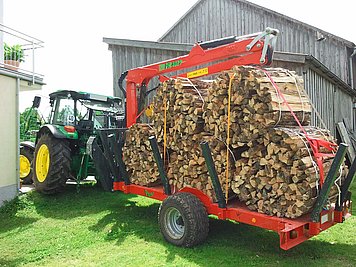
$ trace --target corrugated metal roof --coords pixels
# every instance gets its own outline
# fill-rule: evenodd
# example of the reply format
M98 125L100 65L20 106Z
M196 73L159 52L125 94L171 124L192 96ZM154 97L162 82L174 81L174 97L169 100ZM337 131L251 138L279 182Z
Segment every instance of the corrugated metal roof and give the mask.
M136 40L124 39L108 38L104 37L102 41L110 45L114 45L131 47L142 48L148 48L164 50L175 51L188 51L192 48L192 44L183 44L179 43L179 44L175 43L161 42L148 41Z
M262 10L266 12L268 12L276 16L289 21L289 22L296 23L312 30L317 31L326 36L328 36L328 38L333 38L344 43L346 45L350 47L355 47L355 44L352 42L340 37L308 24L295 19L277 12L250 2L243 0L222 0L225 1L242 2L254 8ZM205 1L217 1L215 0L199 0L171 27L170 27L168 31L159 38L158 41L162 41L168 34L176 28L176 26L180 24L180 22L184 20L192 11L196 9L198 5Z

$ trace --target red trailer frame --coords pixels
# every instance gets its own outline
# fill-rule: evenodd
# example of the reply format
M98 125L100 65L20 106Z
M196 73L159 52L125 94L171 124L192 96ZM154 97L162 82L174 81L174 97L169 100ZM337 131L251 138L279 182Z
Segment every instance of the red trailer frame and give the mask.
M179 74L178 77L196 78L227 70L236 65L271 65L275 40L279 30L267 28L265 32L239 37L231 37L200 44L195 44L190 53L187 55L130 70L126 74L126 108L127 128L136 123L139 112L138 108L137 91L145 88L153 77L159 76L160 80L169 79L162 74L215 62L215 64L190 72ZM351 216L352 202L348 200L344 202L341 211L337 211L334 206L321 212L319 222L312 222L309 214L296 219L289 219L270 216L249 210L244 204L235 199L228 202L226 208L221 208L207 196L197 189L187 187L178 191L194 194L202 202L206 209L208 214L214 215L223 220L227 219L259 227L277 232L280 237L280 248L287 250L301 243ZM144 196L162 201L168 197L163 186L148 187L131 184L126 184L122 181L116 181L113 186L113 191L121 191L127 194L134 194Z
M351 216L352 209L352 205L351 201L347 201L344 205L342 212L337 211L333 208L323 211L320 216L320 222L312 222L310 218L310 213L296 219L289 219L266 215L258 212L249 210L245 205L236 199L228 202L227 208L219 208L217 203L213 203L209 197L204 194L199 190L190 187L186 187L178 191L194 194L201 201L210 215L214 215L223 220L229 219L238 222L243 223L273 231L278 233L280 237L280 248L287 250L303 242L336 224L342 222ZM114 182L114 191L121 191L127 194L134 194L143 196L162 201L169 197L164 193L163 186L149 187L142 186L131 184L126 186L124 182Z

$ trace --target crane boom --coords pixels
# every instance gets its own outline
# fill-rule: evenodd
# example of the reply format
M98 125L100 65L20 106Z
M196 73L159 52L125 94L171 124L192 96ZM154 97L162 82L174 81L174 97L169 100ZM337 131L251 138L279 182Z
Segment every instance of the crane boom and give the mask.
M189 54L145 66L136 68L129 70L122 75L126 78L126 123L128 127L136 123L137 115L139 111L137 95L137 90L145 90L148 84L153 77L159 76L161 81L168 78L161 76L165 74L180 71L184 71L175 77L195 78L213 74L222 71L227 70L236 65L271 65L275 43L279 30L268 28L265 31L249 35L237 37L233 36L201 43L196 43L191 50ZM192 71L184 73L185 69L201 66L205 64L209 64L209 66ZM119 80L123 81L122 76Z

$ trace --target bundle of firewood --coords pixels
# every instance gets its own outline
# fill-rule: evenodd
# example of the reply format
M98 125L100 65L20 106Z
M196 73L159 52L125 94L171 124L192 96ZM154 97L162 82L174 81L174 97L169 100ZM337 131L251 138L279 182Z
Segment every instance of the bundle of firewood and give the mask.
M248 149L241 154L241 159L236 161L236 174L233 179L232 183L232 189L237 195L241 201L245 202L249 208L266 214L292 218L298 217L308 212L312 207L320 187L318 174L319 170L312 156L312 152L304 133L298 128L277 128L269 130L263 138L256 139L248 144ZM307 127L306 130L309 137L322 139L328 141L332 141L326 132L312 127ZM325 177L330 169L332 159L324 159L323 166ZM335 187L331 192L330 196L334 197L337 192ZM322 152L329 153L325 148Z
M161 84L157 91L154 101L153 125L159 142L164 143L164 124L166 124L166 148L169 152L168 169L167 173L170 183L176 191L186 186L195 188L200 190L210 197L215 200L215 196L200 146L200 142L205 141L209 142L213 157L215 160L217 172L220 180L224 187L227 180L229 189L230 185L231 176L227 178L225 172L227 162L226 158L227 154L227 148L225 144L209 134L204 132L204 121L203 116L205 100L208 88L212 82L194 81L183 79L172 79ZM232 161L232 153L229 153L230 169L234 168L234 164Z
M160 182L159 172L153 155L149 140L149 137L155 134L152 126L147 124L135 124L131 126L127 132L123 149L123 157L130 180L130 182L136 184L144 186L149 186L154 185Z
M311 112L311 107L305 92L303 89L303 84L300 77L291 72L280 68L267 70L269 74L284 97L279 94L278 90L274 87L266 73L262 70L251 67L235 67L230 71L221 73L209 88L209 92L206 103L205 123L206 131L213 132L215 136L224 139L226 138L227 128L227 118L228 94L230 79L231 81L231 107L230 122L231 120L230 134L233 144L240 142L249 142L250 140L264 135L269 127L284 126L296 126L297 124L292 115L287 105L284 104L284 99L287 101L302 125L309 125Z
M189 80L179 79L171 79L161 84L157 91L156 95L153 102L154 108L153 117L152 119L156 133L159 142L163 141L164 135L164 124L166 124L166 141L170 144L170 149L178 149L177 145L182 138L202 132L204 128L203 111L204 99L207 94L207 90L209 83L199 81L194 83Z
M268 69L268 73L263 70L251 67L236 67L231 70L220 73L214 81L191 81L187 79L171 79L161 84L153 101L154 110L152 120L153 129L136 125L135 135L126 142L124 156L133 182L142 185L155 183L159 176L147 137L154 132L162 148L165 142L165 165L170 184L175 191L185 187L193 187L200 190L215 201L216 197L207 170L199 142L208 141L223 191L234 194L251 209L266 214L294 218L309 212L320 189L320 170L316 164L305 134L298 126L290 110L290 107L301 124L305 126L308 136L334 142L329 132L310 126L311 106L303 87L303 81L294 73L284 69ZM323 161L324 177L330 169L332 157ZM329 195L331 199L335 198L337 191L335 186ZM227 131L228 119L230 120L230 139L227 141ZM230 83L230 114L228 118L229 88ZM227 164L230 172L226 175ZM331 153L325 150L321 152Z
M231 183L232 190L249 208L266 214L294 218L309 212L313 205L319 189L319 169L314 161L313 154L305 135L298 126L290 111L290 107L302 125L306 126L310 124L311 108L308 98L303 88L303 81L292 72L282 69L268 69L268 72L251 67L237 67L229 71L221 73L209 89L207 100L207 111L204 117L206 131L212 131L216 137L226 140L227 136L228 107L228 90L231 85L230 142L232 149L242 151L237 155L235 174ZM311 127L306 127L308 136L330 141L333 141L328 132ZM323 164L325 177L331 165L331 159L326 159ZM334 187L329 197L335 197L336 191ZM326 150L322 152L331 152Z
M205 141L209 143L219 180L222 188L226 189L226 183L230 192L230 183L233 176L233 170L235 166L234 156L231 151L227 150L226 144L212 136L202 133L190 137L177 144L177 148L170 154L170 158L168 172L168 177L173 188L177 190L186 187L192 187L200 190L214 201L216 200L216 196L212 186L212 184L200 146L200 142ZM229 162L229 174L226 173L227 165Z

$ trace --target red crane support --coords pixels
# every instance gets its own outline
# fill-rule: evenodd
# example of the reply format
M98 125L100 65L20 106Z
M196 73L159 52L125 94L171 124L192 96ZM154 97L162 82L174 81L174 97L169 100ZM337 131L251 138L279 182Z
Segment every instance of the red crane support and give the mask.
M194 78L213 74L225 70L227 70L236 65L268 65L272 62L273 48L279 30L268 28L265 31L255 34L238 37L231 37L195 44L189 54L157 63L129 70L126 79L126 108L127 128L136 122L137 115L139 111L138 108L137 91L147 85L153 77L210 63L216 63L207 67L179 75L179 77L183 77Z

